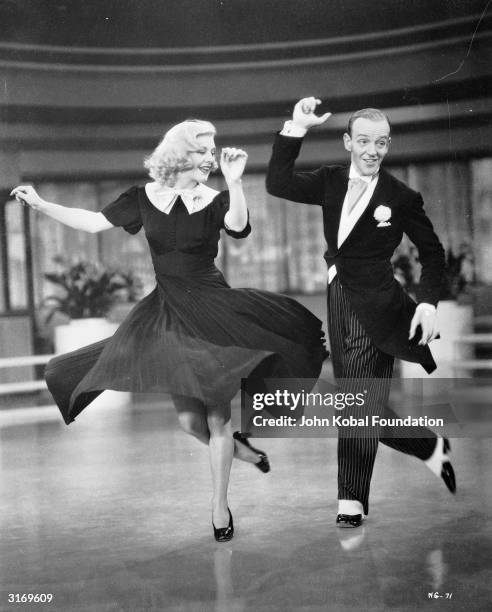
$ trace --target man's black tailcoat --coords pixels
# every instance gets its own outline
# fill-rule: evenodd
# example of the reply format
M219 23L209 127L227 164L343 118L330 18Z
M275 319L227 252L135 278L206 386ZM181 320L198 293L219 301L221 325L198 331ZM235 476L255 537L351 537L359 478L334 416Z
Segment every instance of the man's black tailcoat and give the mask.
M325 256L328 266L335 265L339 279L360 322L375 345L384 352L404 360L420 363L429 374L436 366L429 348L408 340L410 325L416 305L394 277L391 259L405 232L417 247L422 270L417 300L436 305L441 291L444 266L444 250L424 210L422 196L381 168L376 188L368 205L346 239L338 249L337 238L342 208L348 184L349 167L337 166L323 166L312 172L294 172L294 167L303 139L277 135L267 175L267 189L270 194L289 200L322 206L325 238L328 246ZM385 225L379 224L374 215L378 205L390 208L391 217Z

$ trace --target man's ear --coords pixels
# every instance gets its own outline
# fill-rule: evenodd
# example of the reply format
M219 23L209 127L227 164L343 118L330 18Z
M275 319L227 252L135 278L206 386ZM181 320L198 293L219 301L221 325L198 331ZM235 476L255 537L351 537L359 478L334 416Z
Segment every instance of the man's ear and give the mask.
M348 133L344 133L343 138L344 146L347 151L351 152L352 150L352 143L350 135Z

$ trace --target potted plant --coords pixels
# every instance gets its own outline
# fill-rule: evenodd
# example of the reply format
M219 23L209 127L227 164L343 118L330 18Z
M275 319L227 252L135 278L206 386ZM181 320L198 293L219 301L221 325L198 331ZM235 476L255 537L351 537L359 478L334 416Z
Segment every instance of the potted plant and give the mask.
M46 323L52 322L56 315L65 323L54 326L55 353L69 352L111 336L117 329L118 323L111 321L107 318L111 310L116 304L136 302L140 295L142 288L141 280L131 272L127 272L82 260L69 261L62 257L53 259L59 267L58 272L51 272L44 275L49 282L57 286L58 290L56 294L46 297L42 304L47 310ZM131 404L131 393L111 390L106 390L90 404L98 409L111 408L121 408Z
M48 324L56 314L62 314L69 322L64 325L56 325L54 335L56 352L61 353L70 351L112 335L118 324L108 321L107 316L114 305L119 302L133 302L137 300L142 286L138 277L129 272L124 272L115 268L108 268L102 265L82 260L68 261L62 257L53 259L60 268L57 272L46 273L44 277L59 288L58 293L47 297L43 300L43 306L48 309L46 320Z
M446 261L443 285L437 311L440 338L431 343L431 349L439 368L432 375L438 378L447 378L468 375L465 371L461 373L457 367L460 360L468 359L472 357L473 346L466 343L460 343L455 340L461 336L473 332L473 308L472 304L473 296L472 290L474 281L474 263L472 250L469 244L464 241L456 254L449 248L446 254ZM393 262L395 276L411 295L415 295L420 269L416 250L412 249L408 254L399 253L395 258ZM401 376L411 378L423 376L419 365L405 362L401 362Z

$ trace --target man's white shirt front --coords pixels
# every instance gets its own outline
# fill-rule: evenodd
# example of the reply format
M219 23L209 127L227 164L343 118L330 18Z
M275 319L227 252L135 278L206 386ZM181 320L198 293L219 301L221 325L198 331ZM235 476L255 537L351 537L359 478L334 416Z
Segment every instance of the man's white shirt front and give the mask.
M337 247L340 248L343 243L347 238L357 222L367 207L376 187L378 180L378 175L368 176L360 176L352 164L349 173L349 179L360 179L367 183L368 186L353 209L349 213L348 208L348 189L342 207L337 239ZM336 274L336 268L333 264L328 271L328 281L330 284Z

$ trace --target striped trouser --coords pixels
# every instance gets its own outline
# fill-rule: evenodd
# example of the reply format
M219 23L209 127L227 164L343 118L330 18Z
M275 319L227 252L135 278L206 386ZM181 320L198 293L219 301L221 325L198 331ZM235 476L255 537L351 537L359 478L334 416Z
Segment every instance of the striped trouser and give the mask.
M341 387L349 380L368 379L366 387L371 387L367 402L362 406L345 407L342 413L343 417L352 415L356 418L361 418L367 414L393 418L398 417L387 405L393 369L394 357L379 350L373 343L362 327L350 305L337 275L328 287L328 327L334 374ZM339 428L338 437L338 499L359 500L362 504L367 515L370 483L379 440L392 448L424 460L430 457L435 447L437 436L424 427L404 428L400 438L398 428L373 428L364 438L360 428Z

